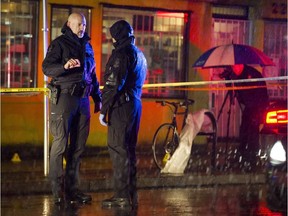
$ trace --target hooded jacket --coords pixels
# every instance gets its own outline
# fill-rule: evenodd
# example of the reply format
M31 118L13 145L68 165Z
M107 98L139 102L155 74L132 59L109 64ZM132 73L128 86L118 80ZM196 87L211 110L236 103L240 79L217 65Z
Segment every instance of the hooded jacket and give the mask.
M269 103L269 98L266 83L265 81L258 81L256 82L251 82L235 83L234 85L238 87L253 87L258 86L258 88L236 90L236 96L239 102L247 107L257 107L264 110L267 106ZM252 67L244 64L244 68L242 73L238 76L233 73L231 74L231 78L235 80L240 79L244 79L263 78L263 77L259 71Z
M130 99L131 100L136 99L141 100L142 91L142 87L144 83L146 76L147 68L147 64L146 59L144 55L134 44L135 39L133 34L133 30L129 23L123 20L120 20L111 26L110 30L111 36L117 41L113 44L115 48L112 52L112 54L107 62L104 77L105 83L104 88L102 92L102 105L101 114L106 115L109 109L115 105L120 99L124 94L128 94Z
M49 47L45 58L42 64L43 73L47 76L52 78L51 82L55 85L59 85L61 89L70 88L75 83L83 82L87 85L93 85L93 89L90 95L91 95L94 101L101 102L101 93L99 89L99 83L97 79L95 71L96 65L94 58L94 54L92 46L89 42L90 38L86 32L82 38L78 38L67 25L67 21L63 26L61 31L63 34L52 41ZM79 59L81 67L77 68L68 69L64 69L64 64L71 58Z

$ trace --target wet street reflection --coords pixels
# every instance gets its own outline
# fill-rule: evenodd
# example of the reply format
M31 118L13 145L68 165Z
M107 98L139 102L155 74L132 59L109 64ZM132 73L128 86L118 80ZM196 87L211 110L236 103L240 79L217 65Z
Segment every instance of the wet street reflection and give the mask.
M6 196L2 196L1 209L1 216L41 216L64 216L68 215L87 216L117 216L132 215L147 216L154 215L177 216L192 216L196 215L207 216L232 216L245 215L270 216L285 215L278 212L273 212L268 208L265 200L266 192L266 185L237 185L206 187L182 188L143 189L139 190L139 205L138 209L101 209L101 200L112 197L112 192L98 192L90 193L94 199L90 205L78 205L74 204L59 206L55 206L52 201L52 196L48 195Z

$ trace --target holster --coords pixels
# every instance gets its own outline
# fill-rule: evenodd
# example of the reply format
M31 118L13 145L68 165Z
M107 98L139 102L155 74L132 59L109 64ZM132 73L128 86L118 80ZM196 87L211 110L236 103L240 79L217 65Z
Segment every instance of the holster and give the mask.
M71 87L70 93L72 96L83 97L85 88L86 88L85 84L82 82L77 83L73 84L72 89Z
M130 101L130 97L128 93L129 92L126 92L122 93L119 97L118 101L118 105L120 105L126 103Z
M56 85L54 85L50 83L47 86L48 89L50 89L50 97L51 103L56 105L58 102L58 101L60 94L60 87Z

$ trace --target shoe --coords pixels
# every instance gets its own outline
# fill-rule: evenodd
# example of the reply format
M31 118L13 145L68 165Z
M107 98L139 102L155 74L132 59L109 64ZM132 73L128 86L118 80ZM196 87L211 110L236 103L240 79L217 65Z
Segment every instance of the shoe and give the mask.
M107 208L116 207L121 207L121 208L125 207L129 207L130 205L129 199L127 198L117 198L113 197L109 199L107 199L102 201L102 207L109 207Z
M54 204L59 205L64 202L63 189L62 179L60 178L55 179L57 180L52 180L51 183L53 198Z
M62 194L60 193L55 193L57 194L53 194L53 201L55 205L61 205L61 203L64 203L64 198Z
M88 203L92 201L92 197L89 195L79 191L75 191L77 192L74 192L70 194L67 195L67 200L71 202L70 203L78 202L81 203Z
M62 205L60 204L64 203L64 197L62 192L60 191L56 192L53 192L53 201L55 205Z
M53 199L54 204L57 205L62 205L60 204L65 202L64 201L63 197L59 196L54 196Z

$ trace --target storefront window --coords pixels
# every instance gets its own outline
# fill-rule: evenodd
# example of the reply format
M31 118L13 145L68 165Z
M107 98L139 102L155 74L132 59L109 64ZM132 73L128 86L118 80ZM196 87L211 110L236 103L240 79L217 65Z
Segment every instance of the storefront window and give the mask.
M264 52L272 59L276 66L269 67L265 67L263 73L265 77L287 76L287 22L265 21L264 34ZM285 81L278 81L279 85L272 85L268 86L269 95L271 99L283 98L287 98L287 80Z
M34 1L4 1L1 2L1 87L7 88L14 87L36 87L36 75L37 61L35 61L37 48L37 25L38 3Z
M105 70L105 66L111 53L113 48L112 41L109 31L109 27L118 20L123 19L127 20L133 27L136 40L136 44L143 52L146 57L148 64L148 69L146 83L152 84L155 83L162 83L181 82L185 81L185 71L183 55L183 38L185 26L184 20L185 14L183 13L175 13L156 11L147 11L123 9L107 8L104 7L103 20L102 43L102 61L101 80L103 84L103 75ZM172 97L177 98L182 97L183 92L177 91L170 88L153 88L149 89L143 89L143 97Z

